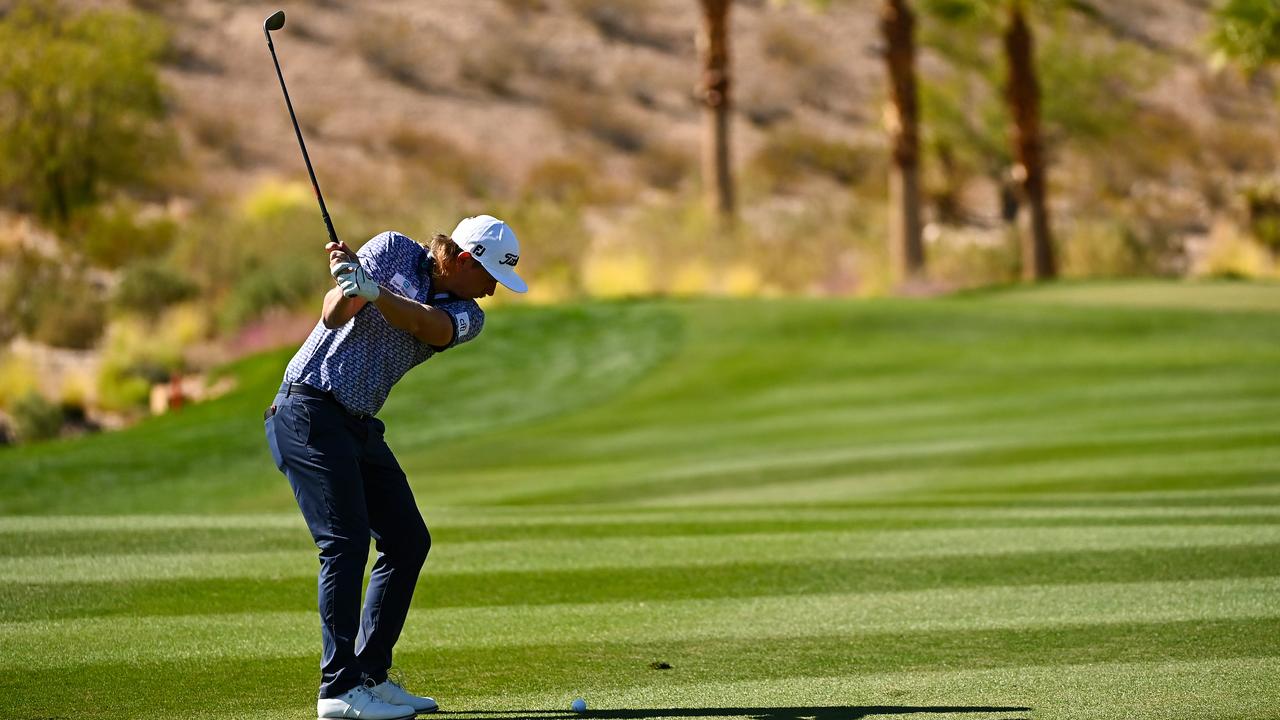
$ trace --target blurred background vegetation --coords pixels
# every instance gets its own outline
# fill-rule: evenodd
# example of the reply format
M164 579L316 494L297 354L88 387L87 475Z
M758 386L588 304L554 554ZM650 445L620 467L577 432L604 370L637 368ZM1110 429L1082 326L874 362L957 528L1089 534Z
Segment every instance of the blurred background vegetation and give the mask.
M830 295L927 294L1028 280L1133 276L1276 278L1280 236L1279 115L1280 5L1272 0L827 0L477 0L465 2L311 0L293 3L276 47L339 235L355 246L390 227L420 239L451 228L464 215L487 211L511 221L525 246L521 268L534 289L527 298L499 297L500 302L556 302L578 298L663 295ZM146 411L153 389L250 351L295 341L311 327L328 280L319 251L325 238L259 28L274 5L243 0L0 2L0 405L9 442L121 424Z

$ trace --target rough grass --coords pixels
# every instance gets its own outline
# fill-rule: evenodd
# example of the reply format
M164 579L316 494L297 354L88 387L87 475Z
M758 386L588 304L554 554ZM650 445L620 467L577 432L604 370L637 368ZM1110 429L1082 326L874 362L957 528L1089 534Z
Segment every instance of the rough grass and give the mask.
M494 310L482 341L444 355L405 379L384 411L389 437L409 475L436 541L396 658L410 686L434 694L453 716L566 719L569 700L586 697L591 719L722 717L835 720L906 715L933 718L1269 718L1277 705L1280 568L1280 412L1280 287L1257 285L1127 283L1068 285L922 301L705 301ZM240 389L226 398L118 434L0 451L0 705L13 717L311 717L318 669L313 550L284 480L272 468L257 422L289 353L272 353L234 366Z

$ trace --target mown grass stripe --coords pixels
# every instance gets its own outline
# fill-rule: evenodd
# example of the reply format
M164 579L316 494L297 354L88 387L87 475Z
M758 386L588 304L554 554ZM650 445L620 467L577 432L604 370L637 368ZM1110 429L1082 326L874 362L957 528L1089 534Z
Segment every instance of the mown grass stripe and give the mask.
M967 631L1077 625L1280 617L1274 598L1280 593L1280 577L1165 583L1126 583L965 588L881 593L825 594L758 598L433 609L414 612L398 647L401 651L552 644L563 640L566 628L574 628L574 641L622 643L716 639L781 639L797 636L852 636L870 633ZM11 649L0 660L0 669L56 669L73 657L77 663L141 662L183 658L280 657L312 654L316 644L316 613L298 611L168 617L90 618L0 624L0 645ZM121 645L120 634L152 637L146 645Z
M1037 456L1033 447L1021 447L1004 452L974 443L953 442L921 447L916 454L908 444L896 449L804 448L743 456L739 451L717 457L708 452L701 461L642 471L601 475L584 471L558 474L555 479L529 488L503 476L463 471L459 479L473 488L467 493L453 494L471 503L483 497L496 504L558 504L631 501L671 503L691 497L724 496L720 503L747 502L756 493L780 492L802 498L815 484L841 482L860 492L902 496L914 491L989 490L1010 486L1037 487L1050 491L1065 486L1083 490L1188 487L1274 483L1274 469L1280 462L1280 452L1274 433L1231 440L1198 449L1176 445L1155 446L1141 451L1091 452L1082 449L1075 453L1043 447L1044 457ZM734 492L748 499L734 500Z
M665 507L606 504L589 507L578 505L527 508L493 507L426 507L421 510L432 528L473 529L478 533L509 527L517 528L687 524L694 520L719 525L783 522L839 522L858 523L885 518L906 523L948 521L961 522L1071 520L1123 521L1137 519L1205 519L1217 521L1233 518L1280 518L1280 505L1264 506L1248 504L1232 507L1205 507L1198 505L1159 504L1161 498L1221 499L1238 495L1280 496L1280 483L1268 487L1161 493L1119 493L1066 494L1053 497L1082 503L1142 500L1142 505L1065 504L1057 507L1021 495L1003 494L965 495L970 502L956 507L928 507L928 500L916 499L897 506L884 503L867 503L862 506L796 505L789 507L767 506ZM252 537L254 532L305 530L301 514L294 512L279 513L207 515L65 515L0 517L0 535L29 535L33 537L98 533L122 536L153 532L237 532ZM984 498L1009 502L1008 506L983 507L976 505ZM1030 502L1022 505L1011 505L1014 500Z
M659 542L646 538L601 538L489 541L434 546L431 571L442 574L479 574L520 570L533 572L662 567L692 568L744 562L767 562L878 559L906 561L920 557L991 555L1033 552L1056 553L1085 551L1280 544L1280 525L1150 525L1131 527L1089 526L1022 528L979 528L740 534L666 537ZM0 558L0 583L47 583L194 578L304 577L314 574L315 566L304 553L294 551L110 554L42 557L30 556Z
M540 605L577 603L586 598L602 602L803 595L813 593L848 593L993 586L1064 585L1101 582L1143 582L1272 577L1279 575L1280 545L1237 545L1134 550L927 556L906 560L889 558L612 569L503 571L480 574L438 572L428 564L413 602L418 608ZM108 582L0 583L0 622L115 615L188 615L293 610L315 607L316 587L313 577L194 578Z
M789 445L850 434L861 445L908 441L924 443L944 431L953 439L992 442L995 437L1025 441L1035 438L1090 437L1101 446L1151 441L1170 443L1230 438L1276 428L1274 416L1269 413L1280 386L1269 392L1254 386L1235 397L1221 392L1205 392L1201 398L1189 397L1175 384L1170 386L1165 397L1082 399L1070 394L1033 394L1012 400L980 395L967 399L941 390L927 400L905 401L870 407L855 403L837 403L830 407L796 406L767 414L745 413L736 408L722 408L724 414L700 423L693 418L682 418L659 427L645 425L583 442L580 459L618 459L645 453L657 445L669 446L673 460L699 455L699 446L734 441L747 447ZM1056 411L1047 417L1043 412L1044 405L1051 403ZM682 439L677 431L683 428L690 432Z
M1125 468L1105 461L1069 468L1021 468L994 467L986 471L900 468L874 473L820 473L776 483L760 482L735 486L717 482L643 495L631 488L618 492L608 488L578 494L586 502L629 500L638 505L778 505L804 497L804 503L867 503L879 501L902 502L926 493L939 493L952 498L999 489L1033 498L1037 493L1092 492L1104 491L1133 492L1161 488L1211 488L1224 491L1253 489L1274 484L1276 461L1235 456L1225 461L1225 455L1214 458L1186 457L1186 466L1172 465L1148 468ZM517 497L509 502L522 503L525 498Z
M876 675L887 672L964 671L1091 663L1128 663L1275 657L1274 637L1280 633L1280 618L1263 619L1102 625L1064 625L1038 629L870 634L851 637L794 637L777 640L713 640L624 644L581 642L571 638L549 645L491 648L438 649L397 653L398 662L430 677L433 693L446 697L457 694L518 696L553 688L609 687L613 689L648 688L648 694L671 692L673 682L696 693L695 684L743 681L789 681L809 677ZM78 679L58 692L32 693L23 706L32 716L149 717L188 713L196 697L237 697L226 690L252 680L258 712L306 709L303 699L316 680L315 659L292 658L278 659L233 658L121 663L89 666L68 662L60 672ZM661 658L675 667L674 675L650 670L647 663ZM0 681L0 692L17 689L21 675L5 674ZM111 693L120 696L108 705L102 701Z
M575 683L571 688L550 685L522 693L476 694L464 689L447 701L461 720L498 720L502 718L544 718L548 720L569 720L572 716L563 710L574 696L585 696L593 700L591 717L625 720L676 720L702 718L757 720L883 720L902 716L932 720L993 720L1031 717L1037 720L1087 720L1106 718L1129 720L1167 720L1190 717L1214 720L1275 720L1275 707L1266 689L1280 673L1280 658L1247 658L1057 664L1050 659L1016 668L884 672L737 681L669 682L618 688L605 683ZM1031 712L982 710L993 707L1031 707ZM428 669L411 673L420 682L430 682Z
M746 512L720 511L709 514L674 513L651 516L590 514L590 520L575 520L565 514L549 518L497 519L496 524L462 523L428 521L437 548L454 544L500 541L540 542L548 540L622 538L662 538L688 536L800 533L865 532L916 529L970 529L1024 528L1030 533L1048 527L1180 525L1280 525L1280 507L1194 507L1100 508L1054 508L945 510L855 509L842 511ZM215 553L311 550L312 543L299 518L298 526L286 529L225 527L153 529L113 530L51 530L6 533L0 545L0 557L34 557L188 552L193 549Z

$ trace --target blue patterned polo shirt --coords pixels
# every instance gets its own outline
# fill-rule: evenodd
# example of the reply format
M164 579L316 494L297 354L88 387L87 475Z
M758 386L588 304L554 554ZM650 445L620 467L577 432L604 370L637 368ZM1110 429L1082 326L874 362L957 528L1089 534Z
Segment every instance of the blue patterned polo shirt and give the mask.
M320 321L287 366L284 377L286 383L303 383L332 393L339 402L351 412L373 415L380 410L394 384L410 369L440 352L477 336L484 325L484 314L475 301L433 291L430 272L433 259L428 251L409 237L389 230L374 237L356 252L361 264L382 289L445 311L454 323L454 338L448 346L440 347L427 345L408 332L391 326L373 303L367 303L346 325L330 330Z

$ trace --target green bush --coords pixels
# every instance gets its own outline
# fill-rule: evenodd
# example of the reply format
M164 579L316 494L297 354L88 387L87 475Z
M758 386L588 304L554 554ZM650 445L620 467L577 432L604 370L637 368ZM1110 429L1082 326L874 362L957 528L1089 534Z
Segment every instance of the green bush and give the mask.
M1245 195L1250 231L1261 243L1273 252L1280 252L1280 184L1273 182L1259 184L1245 191Z
M102 335L106 318L105 306L98 292L89 285L78 281L67 281L69 284L48 295L40 304L33 336L37 341L59 347L78 349L88 349L94 347Z
M240 277L222 309L221 323L224 329L235 328L259 316L265 311L273 307L294 307L309 299L315 299L318 303L319 297L333 282L324 274L323 266L318 269L316 264L291 261L287 258L282 258L272 264L251 269Z
M176 152L171 131L161 122L165 109L156 65L166 43L162 24L136 11L73 10L56 1L22 2L0 18L0 187L7 187L20 204L45 219L66 223L78 209L94 204L108 189L144 182Z
M148 405L152 383L148 379L123 368L108 363L103 365L98 377L97 402L101 409L114 412L124 412L140 410Z
M166 308L176 303L195 297L198 291L195 284L178 273L159 264L147 262L134 265L125 270L114 292L113 303L116 309L127 312L136 312L154 319Z
M130 203L120 203L108 207L94 208L77 213L69 230L86 259L94 266L112 269L120 268L139 258L157 258L170 248L177 233L177 224L165 216L146 220L140 219L136 210Z
M52 438L58 434L62 426L64 418L62 409L44 398L40 393L32 391L22 396L10 405L8 409L15 438L20 442L30 442Z
M39 378L37 369L28 359L12 355L0 354L0 408L8 408L21 397L36 390Z
M84 269L71 265L63 266L33 253L18 252L0 261L0 317L6 318L0 327L11 333L22 333L38 341L55 346L82 349L92 347L101 336L105 319L105 305L102 299L103 294L86 276Z

